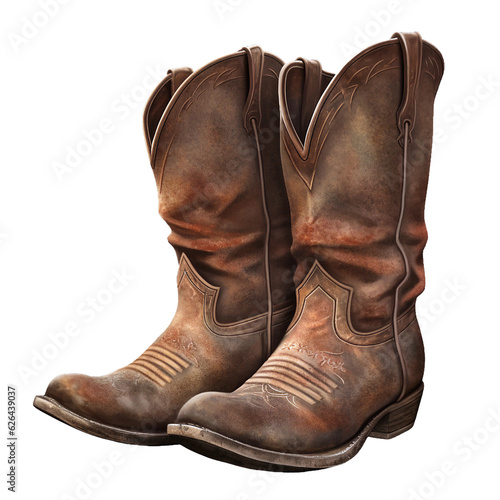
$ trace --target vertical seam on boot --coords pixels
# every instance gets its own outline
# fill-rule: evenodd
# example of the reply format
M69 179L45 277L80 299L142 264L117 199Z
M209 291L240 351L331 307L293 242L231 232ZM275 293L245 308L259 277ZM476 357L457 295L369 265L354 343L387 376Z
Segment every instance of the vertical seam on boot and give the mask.
M402 166L403 168L401 198L401 207L396 232L396 244L402 256L404 262L405 274L403 278L398 285L395 292L395 297L393 315L393 329L395 344L401 368L402 376L402 386L398 401L405 395L407 383L407 369L399 338L398 323L399 298L400 290L407 279L409 274L409 267L408 258L400 239L400 234L404 215L406 199L407 169L407 155L409 132L409 125L407 121L404 125L404 135L403 158Z
M267 311L266 334L267 335L265 351L265 360L270 356L272 348L272 312L273 314L270 272L269 251L271 226L269 213L267 205L263 165L261 151L256 123L256 119L252 118L251 121L253 129L257 152L259 167L261 190L262 205L265 219L266 221L266 233L264 249L265 263L266 292L267 296Z

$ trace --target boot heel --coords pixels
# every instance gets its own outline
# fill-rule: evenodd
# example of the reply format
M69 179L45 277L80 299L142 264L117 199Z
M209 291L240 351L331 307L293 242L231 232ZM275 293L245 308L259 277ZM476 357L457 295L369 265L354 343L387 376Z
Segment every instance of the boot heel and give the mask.
M405 432L413 427L417 414L423 391L423 383L417 390L399 402L391 405L390 410L377 423L370 434L370 437L385 439L390 439L399 435Z

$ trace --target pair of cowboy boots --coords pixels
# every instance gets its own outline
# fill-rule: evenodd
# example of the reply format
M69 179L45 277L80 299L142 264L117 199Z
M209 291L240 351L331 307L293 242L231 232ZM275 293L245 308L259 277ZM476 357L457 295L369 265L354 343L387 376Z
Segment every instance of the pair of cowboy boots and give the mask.
M217 60L194 72L187 68L170 71L148 101L144 115L146 141L158 189L160 214L171 227L170 241L179 259L177 311L169 327L138 359L107 376L63 375L52 380L44 396L35 397L35 407L74 427L94 435L126 443L153 445L179 443L210 457L253 468L294 471L331 467L354 457L368 436L391 438L413 427L423 390L424 351L414 305L424 287L423 252L427 237L424 208L431 152L433 103L444 69L441 53L415 33L396 33L393 38L364 50L335 75L325 72L317 61L301 59L283 66L282 60L254 46Z

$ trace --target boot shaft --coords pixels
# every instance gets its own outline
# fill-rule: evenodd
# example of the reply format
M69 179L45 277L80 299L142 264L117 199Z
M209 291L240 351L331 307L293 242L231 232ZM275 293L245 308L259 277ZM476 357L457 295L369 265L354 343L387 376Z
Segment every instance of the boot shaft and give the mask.
M151 141L151 159L159 194L159 212L172 230L168 240L174 247L179 259L185 254L201 277L212 285L220 288L217 300L216 319L222 323L230 323L289 306L293 302L294 290L292 270L290 214L281 167L279 145L279 111L277 85L282 61L255 46L217 60L192 74L187 68L170 74L154 93L146 110L145 119L146 142Z
M424 207L431 153L432 135L433 101L443 72L443 62L440 53L416 34L410 34L378 44L362 52L348 63L337 76L310 70L301 60L286 65L280 78L280 100L282 116L282 163L291 208L293 241L292 252L298 263L295 281L300 284L316 259L331 276L353 289L350 318L355 329L368 332L384 327L391 319L394 312L395 291L399 286L397 310L398 315L412 307L424 286L422 253L427 237L424 219ZM307 127L301 122L305 99L303 95L307 86L319 89L317 106Z

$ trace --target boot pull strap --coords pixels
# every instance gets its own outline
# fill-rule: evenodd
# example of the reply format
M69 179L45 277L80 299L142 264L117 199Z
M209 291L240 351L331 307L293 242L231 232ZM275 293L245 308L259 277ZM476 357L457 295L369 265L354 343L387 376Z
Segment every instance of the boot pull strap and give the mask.
M247 100L243 112L244 127L249 135L254 135L254 130L252 124L252 120L254 120L258 131L260 129L261 119L261 88L264 63L264 52L260 47L256 46L242 48L247 53L249 76L249 88Z
M173 96L176 91L184 81L193 71L192 69L187 67L182 68L170 69L166 75L171 75L171 95Z
M304 134L307 130L316 106L321 96L322 72L322 67L319 61L302 58L298 58L304 65L304 84L302 98L301 127Z
M403 55L403 93L402 102L397 113L397 121L400 134L398 140L401 146L403 146L405 133L405 125L408 124L408 143L412 140L411 133L414 127L416 114L417 96L422 63L422 39L419 33L415 32L411 33L407 33L397 32L392 36L398 38L400 43Z
M191 68L184 67L168 71L166 76L155 89L147 102L143 116L143 125L148 153L151 160L151 145L159 123L164 111L175 92L183 82L193 71Z

